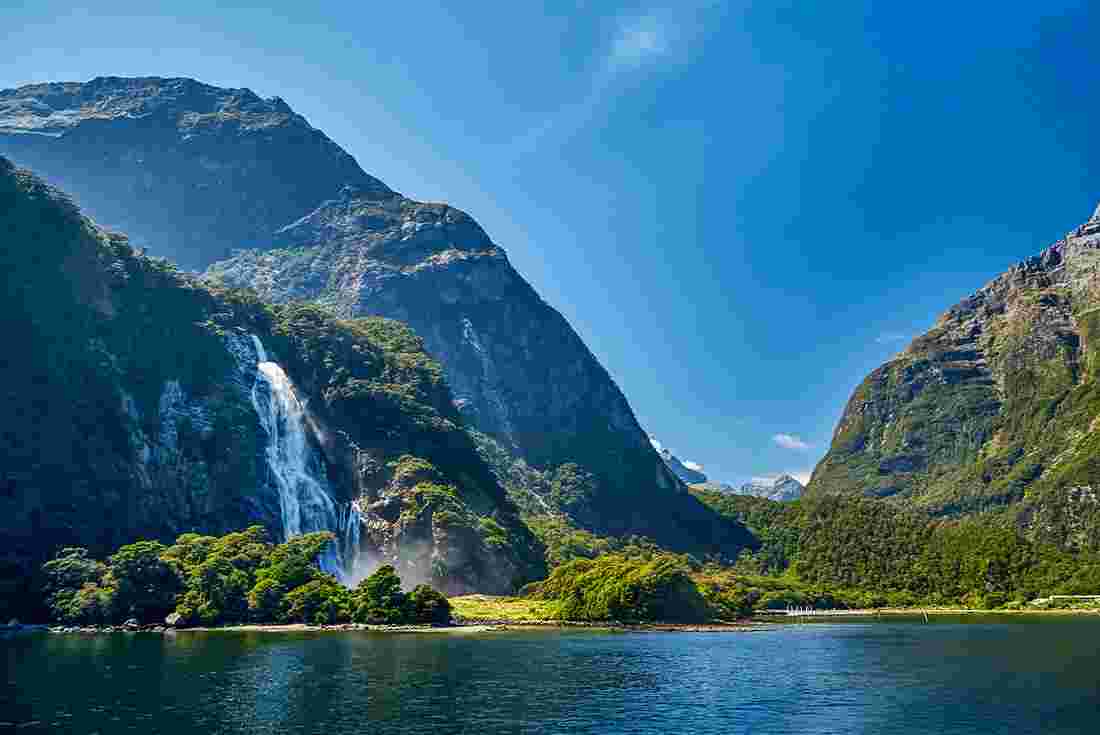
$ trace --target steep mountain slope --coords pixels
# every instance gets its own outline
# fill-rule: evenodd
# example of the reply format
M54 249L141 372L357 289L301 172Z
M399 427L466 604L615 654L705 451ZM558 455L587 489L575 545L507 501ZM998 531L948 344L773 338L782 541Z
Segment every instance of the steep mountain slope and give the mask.
M334 571L354 579L382 559L395 561L409 579L432 579L451 591L506 591L543 573L540 549L464 429L440 369L405 326L380 318L338 321L314 306L270 307L259 303L253 294L209 288L164 262L136 255L124 237L98 230L62 195L0 157L0 275L0 323L9 347L0 360L0 546L5 584L22 584L31 568L61 545L83 545L98 553L139 537L170 539L185 531L221 533L259 521L277 538L313 530L333 530L340 538L327 560Z
M697 464L690 466L672 453L670 449L661 445L655 438L651 437L651 442L658 451L659 455L666 465L680 480L689 485L707 483L707 477Z
M382 183L362 172L354 159L277 98L265 101L247 89L221 89L187 79L123 78L108 77L84 83L38 84L0 92L0 153L41 174L72 195L98 223L132 234L137 245L154 247L158 255L169 257L186 268L200 268L238 248L266 243L274 230L306 214L346 183L383 197L392 194Z
M606 533L646 535L676 549L733 554L752 537L698 502L657 456L615 383L564 319L511 267L504 253L469 216L446 205L415 202L396 194L360 170L351 158L278 100L264 101L246 90L222 90L187 80L109 79L78 85L38 85L0 94L0 151L75 189L81 202L106 222L123 224L158 254L182 256L185 263L207 265L234 246L269 245L275 249L245 251L211 269L211 274L228 285L250 286L270 300L314 299L341 317L380 315L408 322L441 365L461 411L488 442L499 446L497 476L511 475L517 461L550 478L565 466L568 477L584 476L571 504L584 524Z
M835 431L830 450L815 470L807 494L853 493L885 498L941 515L956 515L985 510L1009 511L1030 535L1075 549L1100 547L1100 344L1100 208L1089 221L1036 256L1018 264L946 312L929 332L915 339L904 352L870 374L854 392Z

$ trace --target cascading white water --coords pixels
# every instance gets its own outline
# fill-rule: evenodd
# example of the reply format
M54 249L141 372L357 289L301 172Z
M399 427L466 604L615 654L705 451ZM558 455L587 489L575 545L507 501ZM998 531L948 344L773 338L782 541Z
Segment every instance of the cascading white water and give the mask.
M266 461L273 483L279 492L283 529L286 538L317 531L332 531L338 536L335 546L320 559L321 567L343 581L352 579L359 551L360 513L356 501L338 506L331 494L323 463L311 443L306 413L289 378L280 366L269 359L261 341L253 334L252 339L257 361L256 378L251 391L251 400L268 439L265 449Z

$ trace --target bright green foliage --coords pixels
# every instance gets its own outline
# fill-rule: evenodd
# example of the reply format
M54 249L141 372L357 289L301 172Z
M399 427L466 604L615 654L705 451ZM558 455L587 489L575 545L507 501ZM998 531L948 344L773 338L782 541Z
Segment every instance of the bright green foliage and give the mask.
M287 590L306 584L318 576L317 560L335 538L331 532L316 532L295 537L273 548L270 553L256 570L256 581L270 580Z
M385 565L359 583L353 594L354 608L352 618L354 622L378 624L396 624L408 622L412 616L408 598L401 588L401 581L394 568L389 565Z
M526 591L532 597L557 603L557 617L564 620L669 621L699 621L709 618L708 606L690 576L690 570L684 558L670 554L658 554L648 558L633 558L618 554L609 554L593 559L577 559L556 568L547 579L529 586Z
M382 567L352 591L318 568L318 559L335 537L329 532L308 533L277 545L269 542L264 527L255 526L219 537L184 534L170 547L144 540L121 548L104 563L91 559L85 549L67 547L41 569L51 618L66 623L107 624L133 617L144 623L161 623L169 612L179 613L179 625L211 625L246 622L287 622L317 624L348 622L355 615L357 622L400 624L416 622L439 624L450 620L450 608L445 596L422 584L409 595L402 591L400 579L392 566Z
M97 624L110 621L114 616L114 588L100 586L106 570L105 565L88 557L86 548L63 548L55 558L43 566L43 591L47 605L54 619L71 624Z
M451 619L451 607L447 598L443 595L429 586L421 584L414 588L409 595L409 601L413 622L420 624L447 625Z
M164 551L164 558L174 564L185 586L185 590L178 600L175 609L184 623L198 623L209 625L227 622L242 622L251 618L249 599L259 569L269 562L276 548L268 542L265 529L260 526L253 526L245 530L220 537L200 536L196 534L184 534L177 539L177 543Z
M329 574L319 574L315 579L288 592L283 598L279 618L281 622L320 624L330 624L348 621L351 602L351 593Z
M105 585L116 589L115 604L121 615L127 618L134 617L140 620L161 620L175 608L175 598L182 586L176 569L167 561L161 557L165 550L164 544L153 541L140 541L122 547L108 559Z
M745 550L738 559L737 567L761 574L780 574L787 570L798 554L802 514L800 501L778 502L763 498L719 492L698 487L691 487L692 494L720 513L744 524L760 542L760 547L755 551Z
M250 591L247 599L250 619L256 622L275 620L279 616L286 590L280 583L270 577L259 580Z
M1086 554L1070 554L1054 546L1028 540L1019 533L1009 516L988 514L956 521L930 521L925 516L870 499L829 497L807 504L796 570L804 582L875 591L887 595L907 595L912 601L939 604L962 604L974 607L995 607L1009 600L1023 601L1050 594L1100 593L1100 559Z
M744 552L733 569L698 579L708 601L724 614L791 605L824 607L932 604L996 607L1011 601L1024 601L1051 594L1087 594L1100 592L1100 558L1087 554L1073 554L1021 534L1009 513L987 513L955 520L936 520L921 512L876 499L831 495L788 503L695 490L696 495L716 509L745 523L763 542L756 553Z

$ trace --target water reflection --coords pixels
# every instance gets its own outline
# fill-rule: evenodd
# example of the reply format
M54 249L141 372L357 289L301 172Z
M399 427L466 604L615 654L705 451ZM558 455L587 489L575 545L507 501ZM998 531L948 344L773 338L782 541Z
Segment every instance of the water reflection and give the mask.
M363 733L881 733L1076 732L1090 730L1100 701L1100 620L1072 620L1034 626L982 620L963 625L878 624L794 626L750 634L600 634L584 631L477 635L385 635L362 633L253 633L231 632L22 637L0 643L7 676L0 698L0 721L25 724L28 732L280 733L284 732Z

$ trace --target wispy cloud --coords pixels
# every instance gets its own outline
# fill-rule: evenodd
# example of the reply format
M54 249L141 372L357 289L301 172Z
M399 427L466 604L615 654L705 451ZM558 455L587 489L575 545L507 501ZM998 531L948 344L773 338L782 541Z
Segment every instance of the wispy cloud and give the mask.
M660 18L655 14L650 14L639 17L620 19L617 34L610 46L606 62L609 68L616 69L627 67L636 67L645 62L668 52L670 40L670 28L667 20Z
M875 342L881 344L890 344L903 342L907 342L910 338L910 336L906 334L893 332L885 332L875 337Z
M684 52L693 48L688 41L700 46L700 31L691 24L701 11L690 3L671 9L649 9L639 14L619 16L609 27L610 31L603 44L598 48L587 81L587 87L575 101L563 104L558 112L514 140L511 145L514 155L519 156L536 149L550 137L564 138L586 126L606 104L623 92L622 78L629 74L638 74L657 67L658 62L669 62L674 55L684 57Z
M796 435L783 433L773 435L772 440L775 444L785 449L801 451L809 449L812 446Z
M691 461L682 461L683 465L690 470L698 472L702 472L704 468L701 464Z
M659 452L663 450L663 445L655 436L649 436L649 440L653 447Z

